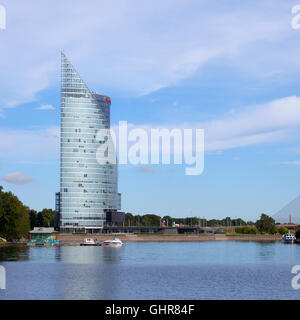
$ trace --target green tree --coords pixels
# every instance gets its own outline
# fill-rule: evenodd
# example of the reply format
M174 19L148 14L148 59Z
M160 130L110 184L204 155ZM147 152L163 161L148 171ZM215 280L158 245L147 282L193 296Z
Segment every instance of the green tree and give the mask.
M222 220L222 225L228 227L232 226L232 221L230 217L226 217L226 218Z
M55 227L56 219L56 211L55 211L51 209L43 209L42 211L37 214L37 221L38 227Z
M165 223L168 227L172 226L172 219L173 221L172 217L168 216L164 216L162 219L162 221L165 221Z
M282 235L289 233L289 232L288 228L284 227L280 227L278 230L278 232Z
M39 226L38 225L38 214L35 210L31 210L29 211L30 221L30 227L32 231L34 228L35 227Z
M221 224L220 220L212 219L207 221L207 226L209 227L213 227L220 226Z
M143 226L160 226L160 220L161 220L160 216L159 216L152 214L147 214L143 216L142 217L141 221Z
M232 226L245 226L246 224L246 222L240 218L236 219L233 219L232 222Z
M260 233L264 233L275 234L277 231L275 225L275 220L271 217L263 213L260 218L261 219L257 220L255 224Z
M23 203L14 195L10 192L3 192L3 189L0 185L0 236L1 236L9 240L13 240L28 236L28 232L30 229L29 208L23 205Z
M135 221L133 214L131 213L127 213L125 214L125 218L124 225L127 226L134 226L134 219Z

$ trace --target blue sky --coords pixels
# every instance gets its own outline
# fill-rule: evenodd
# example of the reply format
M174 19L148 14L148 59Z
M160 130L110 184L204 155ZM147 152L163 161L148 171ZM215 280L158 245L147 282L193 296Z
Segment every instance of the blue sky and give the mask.
M131 0L110 2L97 0L77 1L0 0L7 10L7 30L0 30L0 184L12 191L27 205L35 209L54 208L54 193L59 190L59 165L60 49L64 50L90 88L112 98L112 124L125 120L134 125L145 127L205 128L205 169L201 176L185 176L183 167L174 165L138 169L130 165L120 165L119 185L122 196L122 209L127 212L180 216L196 216L210 218L239 217L254 221L262 212L273 214L300 193L300 146L299 142L300 110L299 80L300 76L300 31L291 28L292 10L297 1L255 0L247 3L233 0L219 1L191 0L181 1L171 0L142 2Z

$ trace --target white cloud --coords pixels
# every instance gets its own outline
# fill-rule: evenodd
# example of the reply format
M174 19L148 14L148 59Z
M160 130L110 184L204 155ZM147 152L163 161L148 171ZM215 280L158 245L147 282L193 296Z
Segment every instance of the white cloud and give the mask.
M34 161L41 160L53 157L58 157L59 151L59 143L60 131L59 127L48 127L48 128L37 130L19 130L0 128L0 142L1 158L14 158L19 162L23 162Z
M8 183L17 184L25 184L33 182L34 180L22 172L15 172L13 173L5 174L1 179Z
M54 110L55 108L51 105L42 105L36 108L38 110Z
M279 99L260 105L249 106L244 111L227 114L223 117L210 121L198 123L183 123L171 125L170 124L160 125L159 128L147 124L138 126L131 124L128 125L129 130L135 128L140 128L145 129L150 135L150 130L155 128L159 129L164 128L171 130L175 128L184 129L205 129L205 148L206 152L213 154L221 152L224 150L269 143L284 142L295 139L295 131L300 125L300 97L287 97ZM117 126L114 126L114 130L117 132Z
M276 72L283 79L285 74L300 70L298 33L290 27L290 4L280 0L268 1L254 0L250 3L241 2L237 4L234 0L227 1L225 5L216 0L189 1L169 0L161 1L155 0L148 2L135 0L121 1L89 0L85 2L77 0L44 0L42 4L39 0L28 0L24 2L13 0L1 0L7 9L8 20L6 32L1 33L0 46L1 89L0 108L16 106L18 104L35 100L39 92L57 83L59 71L59 50L63 48L93 89L105 92L115 90L135 95L148 93L177 83L194 74L198 69L215 60L231 64L243 72L248 72L259 77L269 77Z
M279 99L261 105L249 107L242 111L229 115L222 119L214 120L210 122L199 124L205 129L206 137L206 148L209 150L220 150L239 147L267 142L278 141L292 137L291 130L300 125L300 97L287 97Z
M281 164L288 165L300 165L300 161L298 160L294 160L296 161L287 161L281 162Z

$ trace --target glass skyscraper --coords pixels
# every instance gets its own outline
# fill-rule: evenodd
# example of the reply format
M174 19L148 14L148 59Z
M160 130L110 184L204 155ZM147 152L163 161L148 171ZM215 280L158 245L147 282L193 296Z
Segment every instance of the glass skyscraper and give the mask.
M110 111L111 101L110 97L101 95L90 90L72 64L62 51L61 59L61 156L60 188L59 201L60 232L100 232L105 225L107 211L113 212L120 209L120 194L118 194L118 171L116 158L108 154L112 142L109 131L110 127Z

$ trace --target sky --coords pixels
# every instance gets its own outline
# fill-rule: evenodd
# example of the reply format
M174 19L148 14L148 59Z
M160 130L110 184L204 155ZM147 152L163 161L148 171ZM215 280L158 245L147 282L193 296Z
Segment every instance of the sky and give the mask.
M262 212L272 215L300 194L300 87L300 31L292 28L292 7L298 4L296 0L255 0L251 1L181 0L148 1L124 0L107 1L93 0L80 1L76 0L0 0L0 4L6 7L6 30L0 30L0 184L18 196L29 207L37 210L55 207L55 192L59 191L60 62L60 51L63 50L91 89L112 98L111 114L113 127L126 120L132 126L143 128L203 128L205 133L205 164L203 174L196 176L187 176L181 165L119 165L119 188L122 195L122 211L143 214L148 213L178 217L193 216L208 218L240 217L246 220L256 220Z

